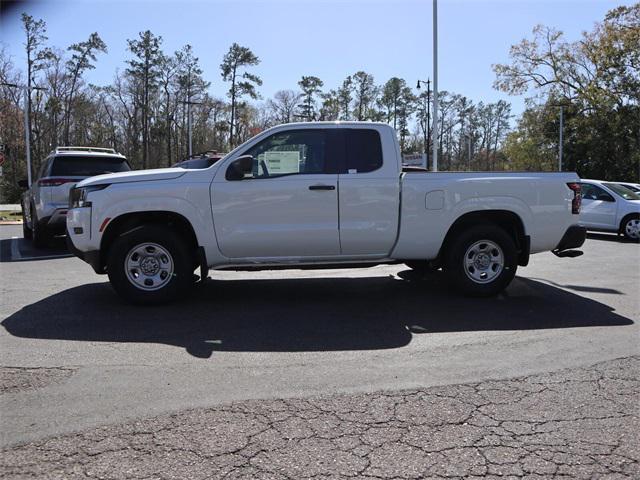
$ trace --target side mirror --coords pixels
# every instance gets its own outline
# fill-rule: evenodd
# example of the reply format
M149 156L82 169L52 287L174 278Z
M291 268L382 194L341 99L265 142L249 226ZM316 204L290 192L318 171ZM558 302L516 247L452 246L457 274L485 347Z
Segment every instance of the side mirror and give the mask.
M245 179L245 175L253 173L254 160L253 156L249 155L244 155L239 157L231 163L227 169L226 174L226 179L232 181Z
M598 200L602 201L611 202L615 201L610 195L606 194L599 194L597 198Z
M20 188L25 189L25 190L29 188L28 183L29 182L25 179L22 179L17 182L17 183Z

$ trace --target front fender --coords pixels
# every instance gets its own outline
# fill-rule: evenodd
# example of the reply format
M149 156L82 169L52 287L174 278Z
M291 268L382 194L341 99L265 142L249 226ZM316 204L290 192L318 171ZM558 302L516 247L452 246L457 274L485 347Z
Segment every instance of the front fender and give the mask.
M108 224L123 215L134 213L169 212L181 215L191 224L199 245L204 247L207 255L216 253L217 250L209 252L209 248L216 245L213 227L208 187L207 183L179 184L169 185L164 182L151 182L147 184L135 183L114 185L98 192L94 192L89 198L92 202L91 241L99 249L102 235Z

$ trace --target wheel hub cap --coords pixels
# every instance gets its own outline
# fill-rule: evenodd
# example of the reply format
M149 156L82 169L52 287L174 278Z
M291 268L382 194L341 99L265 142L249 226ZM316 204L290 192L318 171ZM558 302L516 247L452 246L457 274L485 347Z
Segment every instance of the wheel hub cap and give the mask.
M151 256L147 256L142 259L140 263L140 267L143 273L148 276L152 276L156 274L160 269L160 264L158 260Z
M481 240L471 245L467 250L463 261L465 272L468 278L474 282L482 284L489 283L494 280L500 275L504 268L504 255L502 250L498 244L489 240Z
M169 251L159 244L151 243L143 243L133 247L129 252L125 258L124 266L127 278L132 285L142 290L149 291L157 290L169 283L174 274L174 264L173 259Z
M629 237L636 239L640 238L640 220L636 219L635 219L628 221L625 227L625 231Z

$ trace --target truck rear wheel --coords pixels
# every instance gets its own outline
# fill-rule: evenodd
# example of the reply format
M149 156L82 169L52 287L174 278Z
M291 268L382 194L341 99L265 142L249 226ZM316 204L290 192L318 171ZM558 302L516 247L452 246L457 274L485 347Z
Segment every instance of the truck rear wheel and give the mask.
M514 278L517 268L517 250L513 239L500 227L493 225L479 226L469 228L458 235L446 250L444 270L451 283L465 294L483 297L496 295L505 289Z
M153 225L146 225L124 233L117 238L109 250L107 262L107 273L111 283L116 292L129 302L136 304L158 304L170 302L190 288L193 283L193 260L192 255L181 237L167 228Z

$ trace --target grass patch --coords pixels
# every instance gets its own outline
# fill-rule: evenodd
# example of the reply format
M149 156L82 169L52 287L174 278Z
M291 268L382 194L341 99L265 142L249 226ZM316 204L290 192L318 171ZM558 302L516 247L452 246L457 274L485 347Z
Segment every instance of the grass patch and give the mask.
M21 211L8 211L0 210L0 221L18 221L22 220L22 215Z

